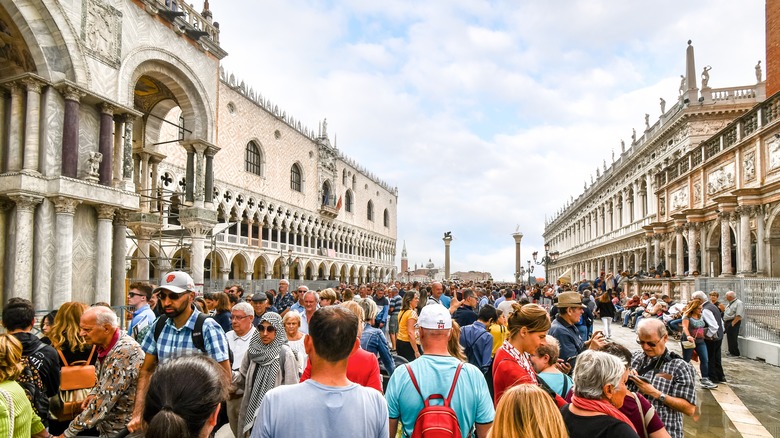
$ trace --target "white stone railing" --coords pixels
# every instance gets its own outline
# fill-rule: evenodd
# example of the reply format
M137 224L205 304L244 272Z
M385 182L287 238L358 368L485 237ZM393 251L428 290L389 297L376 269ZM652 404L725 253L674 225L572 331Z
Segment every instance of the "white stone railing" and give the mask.
M196 11L193 7L189 5L183 0L157 0L155 6L161 10L166 10L179 15L185 26L185 30L203 31L214 43L219 44L219 35L220 31L218 27L211 23L211 20L206 18Z
M732 87L713 89L711 91L711 97L712 101L740 100L751 99L755 99L757 94L756 86L741 86L739 87Z

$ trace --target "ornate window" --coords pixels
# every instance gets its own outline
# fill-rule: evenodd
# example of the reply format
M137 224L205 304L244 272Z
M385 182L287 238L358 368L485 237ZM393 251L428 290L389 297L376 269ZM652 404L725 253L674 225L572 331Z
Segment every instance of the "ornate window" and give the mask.
M370 221L374 221L374 213L373 202L370 200L369 199L367 206L367 219Z
M383 223L385 227L389 227L390 225L390 220L389 213L387 209L384 209L383 218Z
M246 144L245 159L245 170L258 176L262 176L264 172L264 162L262 153L259 147L253 140Z
M348 189L345 194L345 211L348 212L352 212L353 210L353 196L352 191Z
M302 172L300 166L296 163L291 166L291 189L298 192L302 192Z

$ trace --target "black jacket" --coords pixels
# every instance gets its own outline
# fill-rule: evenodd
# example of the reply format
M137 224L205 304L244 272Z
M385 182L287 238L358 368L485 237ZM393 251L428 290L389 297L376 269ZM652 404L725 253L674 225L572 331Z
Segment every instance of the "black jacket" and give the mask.
M48 397L52 397L59 392L60 384L60 373L59 356L55 349L49 345L45 345L42 349L36 352L30 357L30 361L37 369L45 387L45 391ZM44 344L36 336L26 332L21 332L13 334L21 343L23 347L22 355L29 356L38 346Z

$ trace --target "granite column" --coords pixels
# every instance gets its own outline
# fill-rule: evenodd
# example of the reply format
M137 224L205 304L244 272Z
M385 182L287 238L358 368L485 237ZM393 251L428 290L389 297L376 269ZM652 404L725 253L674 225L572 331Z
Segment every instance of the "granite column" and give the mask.
M40 140L40 117L41 95L41 83L33 79L29 79L22 82L26 85L27 93L27 104L25 122L25 136L23 158L23 170L35 172L39 172Z
M57 268L55 276L54 295L52 299L53 308L57 308L64 303L72 300L73 243L74 217L76 209L80 202L75 199L63 197L54 198L55 210L56 246L55 250L56 256L56 264Z
M127 214L120 210L116 212L113 224L112 254L111 269L111 302L112 306L125 305L125 282L127 271L126 255L127 249Z
M71 178L76 178L78 173L79 143L79 124L80 100L82 93L74 88L68 86L64 91L64 118L62 138L62 175Z
M95 301L110 302L112 297L111 292L111 283L113 242L112 225L115 209L116 208L104 205L100 205L96 207L98 219L97 226L97 243L96 264L95 289Z

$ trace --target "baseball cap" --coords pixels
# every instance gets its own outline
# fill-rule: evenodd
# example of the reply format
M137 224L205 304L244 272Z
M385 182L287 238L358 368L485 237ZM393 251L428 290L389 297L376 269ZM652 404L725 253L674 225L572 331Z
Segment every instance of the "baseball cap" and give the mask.
M260 292L253 295L251 301L256 302L260 302L267 301L268 299L266 293L262 292Z
M420 314L417 323L419 327L426 329L443 330L452 328L452 319L448 309L438 303L424 306Z
M166 274L162 277L161 283L154 291L155 293L161 290L167 290L174 293L179 294L190 291L195 291L195 283L191 276L185 272L181 271L173 271Z

